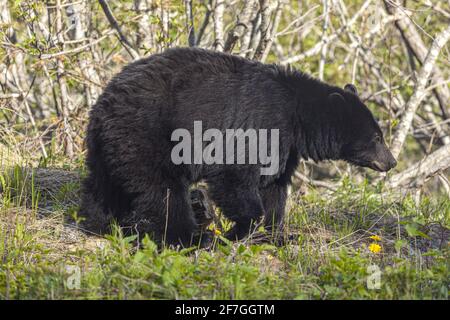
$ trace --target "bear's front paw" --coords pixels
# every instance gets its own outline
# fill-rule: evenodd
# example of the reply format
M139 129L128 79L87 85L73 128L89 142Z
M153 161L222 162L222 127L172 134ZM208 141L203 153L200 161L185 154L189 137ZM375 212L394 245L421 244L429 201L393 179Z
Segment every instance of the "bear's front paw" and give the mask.
M206 227L214 221L215 217L215 213L210 200L208 197L206 189L199 187L190 191L190 195L191 199L191 204L197 224L200 229L206 229Z
M214 236L213 232L206 230L204 230L199 233L195 235L192 244L192 246L196 246L200 249L208 249L212 247L214 242Z
M225 234L225 238L226 238L231 241L236 241L241 240L246 237L250 236L254 234L257 227L254 223L237 223Z

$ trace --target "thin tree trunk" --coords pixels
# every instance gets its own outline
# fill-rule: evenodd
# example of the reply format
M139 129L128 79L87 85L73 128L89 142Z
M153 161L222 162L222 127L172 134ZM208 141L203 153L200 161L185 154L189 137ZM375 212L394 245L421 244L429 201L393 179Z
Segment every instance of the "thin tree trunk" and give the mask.
M325 63L327 54L328 42L326 41L322 44L320 59L319 66L319 79L323 81ZM323 0L324 15L323 30L322 29L323 34L323 38L326 39L329 21L329 8L330 4L327 0Z
M162 32L164 37L164 41L162 46L160 48L161 51L165 48L170 36L169 34L170 28L170 18L169 14L170 4L170 0L161 0L161 10L160 14L161 20L161 24Z
M213 17L214 21L214 33L215 37L214 48L217 51L223 51L224 49L224 30L223 19L225 7L225 0L214 0L216 1L214 9Z
M101 88L97 87L100 82L99 77L95 69L89 61L91 61L82 56L78 57L81 73L84 78L85 95L87 106L92 106L96 101L101 92ZM71 40L77 40L81 42L86 36L87 23L83 18L87 13L87 1L83 0L78 3L69 5L65 8L71 23Z
M271 36L270 31L270 19L271 15L270 0L259 0L261 17L260 32L261 35L260 40L253 57L254 60L260 60L262 57L266 48L270 41Z
M69 105L70 103L68 90L65 78L65 72L63 58L57 58L57 80L60 92L60 112L62 116L63 120L64 132L64 143L65 151L66 155L72 158L74 154L73 138L72 133L73 132L69 122L70 111L69 110ZM62 13L61 0L56 0L55 18L56 22L56 30L58 37L58 42L61 47L62 51L64 51L64 33L63 26Z
M134 8L136 12L143 16L139 19L138 24L139 28L138 28L136 36L136 46L139 50L143 48L145 49L149 48L150 49L154 48L153 27L150 23L149 19L151 14L149 13L152 8L152 0L134 0Z
M196 44L196 38L194 25L194 21L192 4L192 0L185 0L185 1L186 23L188 31L188 43L190 47L194 47Z
M269 41L267 42L260 60L261 62L265 62L270 51L272 47L272 45L274 41L277 36L277 32L278 28L281 18L282 11L284 4L284 0L279 0L281 1L278 1L277 7L275 11L272 26L270 32L270 34Z
M236 42L245 34L249 32L250 26L250 21L255 2L254 0L248 0L244 2L243 8L238 16L236 24L229 32L227 38L225 45L224 51L228 52L232 51ZM241 52L242 50L242 44L241 46Z

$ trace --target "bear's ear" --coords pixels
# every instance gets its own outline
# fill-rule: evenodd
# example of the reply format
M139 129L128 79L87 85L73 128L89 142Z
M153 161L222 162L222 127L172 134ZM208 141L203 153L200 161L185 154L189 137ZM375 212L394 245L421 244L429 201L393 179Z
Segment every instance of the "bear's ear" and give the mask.
M344 90L352 93L358 96L358 94L357 90L355 86L351 84L346 84L344 88Z
M345 105L346 101L344 97L339 93L338 92L334 92L330 94L329 93L328 100L330 101L331 105L335 106L340 105Z

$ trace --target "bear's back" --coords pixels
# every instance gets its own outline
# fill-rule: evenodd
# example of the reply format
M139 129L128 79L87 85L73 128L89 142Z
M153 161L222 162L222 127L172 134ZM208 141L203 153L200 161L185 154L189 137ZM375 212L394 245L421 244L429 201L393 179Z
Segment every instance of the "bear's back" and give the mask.
M273 66L269 66L234 55L195 48L171 48L162 53L152 55L134 62L126 66L110 80L94 109L100 111L106 109L110 110L112 107L124 105L137 107L142 106L152 106L151 101L169 101L176 90L186 85L190 86L215 74L219 78L225 78L229 75L238 74L252 77L257 73L273 72Z
M252 73L256 69L264 69L269 66L234 55L197 48L173 48L159 54L155 54L132 63L128 65L117 75L111 81L115 86L122 85L126 85L133 81L140 80L147 80L147 82L140 82L140 85L145 86L150 84L154 86L157 85L168 87L173 79L182 75L189 76L189 70L194 70L198 73L202 72L219 73L241 73L251 71Z

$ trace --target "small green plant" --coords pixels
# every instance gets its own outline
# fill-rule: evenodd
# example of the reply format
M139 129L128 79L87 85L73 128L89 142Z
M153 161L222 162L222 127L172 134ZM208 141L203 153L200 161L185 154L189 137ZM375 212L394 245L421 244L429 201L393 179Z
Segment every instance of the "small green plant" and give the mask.
M431 233L429 226L445 228L439 232L448 232L448 212L443 214L442 209L449 208L448 199L436 200L425 199L417 207L408 197L401 200L381 198L377 190L364 183L359 185L346 180L339 190L328 195L312 192L293 205L288 217L288 232L291 239L282 245L246 242L231 242L224 239L221 232L229 228L228 221L221 221L221 228L211 224L210 230L220 230L216 235L221 241L211 250L160 248L146 235L137 247L137 236L124 236L120 228L113 226L111 234L103 238L84 234L65 224L61 216L39 217L30 213L39 209L37 200L32 200L30 209L26 208L24 199L39 199L39 190L34 185L34 179L24 179L23 172L15 169L12 175L1 174L0 178L3 194L0 212L0 298L47 299L181 299L394 299L448 299L449 262L448 239L437 239L438 232ZM380 282L378 288L367 286L373 270L380 270ZM59 206L66 216L78 221L76 207ZM77 186L62 186L60 201L64 201L69 191ZM79 277L79 287L70 285L74 277ZM68 237L76 231L77 241Z

